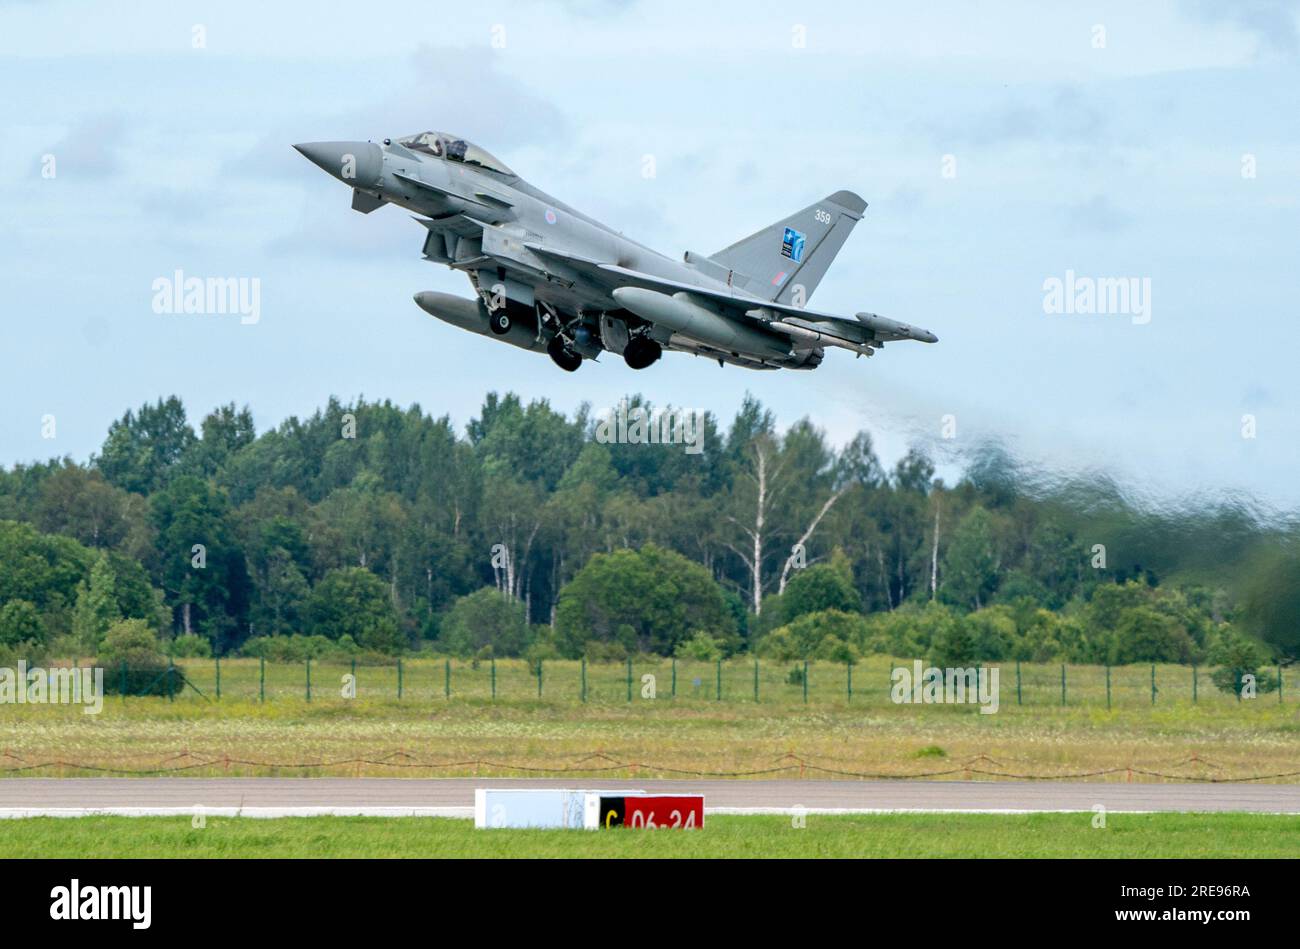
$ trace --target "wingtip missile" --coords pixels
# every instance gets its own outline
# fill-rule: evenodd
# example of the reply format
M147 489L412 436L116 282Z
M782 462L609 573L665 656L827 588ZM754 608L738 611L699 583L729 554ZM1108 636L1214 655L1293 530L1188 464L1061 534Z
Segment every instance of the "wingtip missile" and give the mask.
M880 336L908 339L929 343L934 343L938 341L937 335L930 331L909 325L900 321L893 320L870 313L860 312L855 314L856 319L874 333Z

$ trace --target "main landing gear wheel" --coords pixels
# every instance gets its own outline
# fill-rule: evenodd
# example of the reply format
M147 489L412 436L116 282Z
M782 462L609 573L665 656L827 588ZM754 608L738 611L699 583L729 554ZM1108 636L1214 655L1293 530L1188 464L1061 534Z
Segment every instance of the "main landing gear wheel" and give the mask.
M645 369L657 361L662 356L662 348L656 341L644 336L638 336L631 339L627 344L623 353L626 364L631 368L636 370Z
M547 345L547 353L557 366L567 372L575 372L583 362L583 356L571 348L561 336L556 334Z
M505 335L511 330L513 323L508 311L508 308L504 306L494 311L490 311L489 316L489 327L492 332L497 335Z

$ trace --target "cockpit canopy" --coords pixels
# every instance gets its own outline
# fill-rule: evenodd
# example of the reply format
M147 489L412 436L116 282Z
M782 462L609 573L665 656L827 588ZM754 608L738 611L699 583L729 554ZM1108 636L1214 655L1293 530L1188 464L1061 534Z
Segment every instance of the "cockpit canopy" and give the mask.
M398 143L409 149L431 155L438 158L479 166L504 175L514 176L513 172L505 165L485 150L456 136L436 131L429 131L398 139Z

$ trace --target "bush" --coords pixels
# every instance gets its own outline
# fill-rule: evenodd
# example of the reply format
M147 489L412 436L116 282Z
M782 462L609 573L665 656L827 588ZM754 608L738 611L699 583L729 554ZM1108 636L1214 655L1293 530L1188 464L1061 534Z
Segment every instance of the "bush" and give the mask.
M708 569L675 552L648 543L638 550L624 549L595 554L561 591L556 611L557 643L566 655L577 657L594 641L618 644L626 651L671 655L678 644L700 630L728 642L739 643L736 620L722 591Z
M447 652L457 656L464 657L489 649L487 656L507 657L518 656L525 650L529 637L529 629L523 604L518 600L493 587L485 587L466 596L458 598L441 619L438 644Z
M46 642L46 630L35 604L24 599L13 599L0 607L0 646L16 647L20 644L30 644L31 647L38 648Z
M179 658L210 658L212 654L211 644L207 638L191 633L179 635L165 644L164 649L167 655Z
M679 643L676 648L674 653L677 658L705 662L715 662L723 657L723 650L719 641L700 629L692 637Z
M308 614L312 623L330 639L338 640L346 635L365 649L390 655L400 652L406 644L400 633L387 585L371 571L359 566L330 570L313 590L308 605Z
M161 643L147 622L141 619L120 620L110 626L104 637L97 664L105 669L105 693L136 695L168 695L180 692L184 683L183 669L170 664L162 651Z
M860 645L867 639L869 624L860 614L834 610L825 610L802 615L764 638L759 645L760 653L782 661L794 659L830 658L840 662L856 659Z
M1219 667L1212 672L1211 680L1219 690L1242 696L1250 677L1254 678L1256 694L1270 692L1277 688L1277 678L1269 671L1260 671L1267 657L1264 648L1258 643L1225 624L1213 634L1213 640L1207 656L1208 663Z
M349 635L344 635L335 640L319 635L284 635L255 637L245 642L239 651L242 656L264 659L268 662L289 663L301 663L309 659L347 659L370 665L392 665L392 657L385 653L364 649Z
M854 613L861 611L861 598L855 586L851 566L843 553L837 549L830 563L814 565L795 572L782 595L782 614L787 624L806 614L831 610Z

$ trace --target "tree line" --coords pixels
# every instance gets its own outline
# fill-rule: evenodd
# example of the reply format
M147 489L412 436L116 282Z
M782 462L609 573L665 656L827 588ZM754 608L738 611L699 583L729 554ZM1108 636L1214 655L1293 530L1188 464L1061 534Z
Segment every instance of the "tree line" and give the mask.
M706 414L702 453L674 444L611 444L594 436L599 419L587 405L568 416L547 404L492 392L462 433L448 418L383 402L329 403L305 420L294 417L259 435L248 407L221 406L193 426L176 396L129 411L111 425L101 449L83 465L67 457L0 470L0 650L98 656L110 632L139 648L142 634L172 653L283 655L324 650L616 658L638 652L709 657L745 653L851 661L869 651L967 661L1013 659L1085 662L1208 661L1241 665L1294 657L1300 649L1300 572L1294 523L1227 503L1171 512L1142 507L1104 477L1043 481L993 444L975 447L950 485L919 446L886 469L865 430L839 449L806 417L780 431L770 410L749 396L728 424ZM636 396L627 400L633 415L653 408Z

